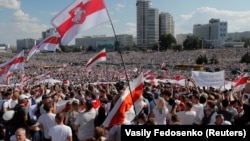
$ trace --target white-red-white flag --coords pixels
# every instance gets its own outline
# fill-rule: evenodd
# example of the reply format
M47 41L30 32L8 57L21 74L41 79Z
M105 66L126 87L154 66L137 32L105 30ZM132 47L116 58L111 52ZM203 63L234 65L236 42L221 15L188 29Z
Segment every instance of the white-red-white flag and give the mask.
M117 101L114 106L109 113L102 125L105 127L111 127L115 125L119 125L129 123L131 123L132 120L134 120L135 116L139 114L142 109L144 105L142 93L143 91L143 73L141 73L137 78L132 81L129 82L129 83L131 90L131 92L128 86L124 92Z
M37 76L34 78L37 80L43 80L47 78L50 78L51 76L51 72L49 71L45 73Z
M6 86L7 85L11 84L9 83L11 78L12 78L12 72L7 72L7 76L5 82Z
M236 92L243 90L245 88L248 78L249 77L245 74L244 76L239 79L232 81L236 83L235 84L233 87L233 91Z
M39 51L38 46L39 45L37 45L33 46L28 52L28 56L27 54L26 60L28 61L31 57L32 56L37 52Z
M107 21L109 21L109 17L106 8L105 4L103 0L74 0L73 2L51 20L51 24L55 27L61 36L61 45L65 45L69 44L76 35L80 33Z
M0 65L0 83L4 81L4 79L5 81L8 75L8 71L9 72L22 69L24 68L24 52L22 49L22 51L12 58L5 62L1 64Z
M104 49L100 51L100 52L91 58L89 60L86 65L86 70L91 70L93 66L94 67L97 63L101 62L106 61L106 56L107 56L105 48Z
M240 91L244 89L247 83L248 77L248 76L246 73L244 76L238 79L234 80L232 80L232 85L233 83L232 90L233 91L230 91L228 98L229 101L231 101L235 100L235 96L234 95L235 93Z
M151 76L152 75L152 71L150 70L146 71L143 75L143 76L145 79Z
M60 41L60 36L58 32L55 33L49 36L42 41L38 44L38 49L40 50L51 51L55 51Z
M12 58L5 62L1 64L0 63L0 67L8 67L9 65L9 68L10 66L9 71L20 70L24 68L24 50L21 51L16 55Z
M24 74L21 76L20 82L21 84L25 84L30 81L31 77Z
M53 53L56 49L60 41L60 34L59 36L58 32L55 33L49 36L30 49L27 56L26 60L29 60L30 59L32 55L41 50L48 51L53 51Z
M4 82L7 78L10 67L10 65L8 64L4 66L1 66L0 69L0 83Z

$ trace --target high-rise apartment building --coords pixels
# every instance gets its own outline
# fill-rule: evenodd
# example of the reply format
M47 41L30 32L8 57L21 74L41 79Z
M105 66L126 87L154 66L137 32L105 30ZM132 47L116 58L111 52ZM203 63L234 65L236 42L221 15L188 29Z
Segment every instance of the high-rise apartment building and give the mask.
M16 40L17 48L18 51L24 50L28 50L34 46L36 45L37 41L37 40L29 38L25 39L18 39Z
M223 22L218 19L210 19L208 24L200 25L202 24L197 24L193 26L193 35L198 37L203 40L207 42L205 43L211 44L211 46L216 47L220 47L224 45L225 41L227 38L227 24L228 26L227 22Z
M148 33L148 9L151 8L152 3L151 2L150 0L137 0L136 6L137 8L137 46L140 47L147 47L149 43L148 43L147 39Z
M137 8L137 47L151 47L155 44L159 42L159 39L160 35L167 34L172 34L174 37L174 23L173 18L169 13L163 12L159 15L159 11L157 8L153 8L152 5L151 0L137 0L136 6Z
M56 29L55 28L51 28L49 29L45 30L47 31L42 32L42 39L44 39L56 32Z
M161 12L159 16L160 16L160 23L159 21L160 27L160 35L165 35L170 34L174 36L175 36L175 26L174 22L173 17L170 13L166 12Z

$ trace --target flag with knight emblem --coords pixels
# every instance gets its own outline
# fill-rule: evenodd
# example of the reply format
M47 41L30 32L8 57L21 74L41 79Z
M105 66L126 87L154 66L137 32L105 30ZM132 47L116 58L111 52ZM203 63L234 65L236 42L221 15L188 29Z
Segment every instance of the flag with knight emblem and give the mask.
M51 20L51 24L55 27L61 36L61 44L64 45L68 45L77 35L78 34L91 28L107 21L109 21L109 17L106 8L105 4L103 0L74 0L71 4L58 14Z

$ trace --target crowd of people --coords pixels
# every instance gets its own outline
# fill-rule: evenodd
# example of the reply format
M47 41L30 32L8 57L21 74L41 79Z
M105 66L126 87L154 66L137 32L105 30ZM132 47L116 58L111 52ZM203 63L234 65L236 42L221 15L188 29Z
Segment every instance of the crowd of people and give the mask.
M69 84L61 83L36 83L36 79L32 79L20 87L16 86L9 87L5 85L1 87L2 111L1 132L1 136L4 141L45 141L49 140L58 141L121 141L120 125L115 125L111 127L106 127L102 125L105 120L117 101L128 86L125 80L132 80L136 78L140 72L152 71L152 75L156 77L174 78L178 75L182 75L185 80L184 86L172 83L152 83L144 82L142 94L145 106L131 122L125 124L140 125L246 125L250 125L250 95L243 90L238 92L233 93L233 100L229 98L231 90L220 90L210 87L199 87L196 83L190 76L190 71L179 71L172 68L162 69L160 64L164 63L168 66L173 66L176 64L194 64L196 58L200 55L204 54L209 58L215 55L219 59L219 64L210 64L206 67L218 68L229 71L234 68L249 68L248 64L240 64L239 59L250 49L242 48L232 48L228 49L207 49L177 52L170 50L163 52L140 52L130 51L120 54L116 52L107 52L107 61L101 63L94 67L91 72L84 70L84 65L94 54L80 53L50 53L34 55L28 62L25 62L25 69L14 74L12 82L18 83L22 73L33 78L50 71L49 77L63 81L68 80ZM58 68L43 69L43 66L62 66ZM226 77L231 78L236 77L230 73L227 73ZM10 119L10 111L16 111ZM64 102L64 107L57 106ZM190 81L194 85L188 85ZM100 83L102 82L113 82L111 83Z

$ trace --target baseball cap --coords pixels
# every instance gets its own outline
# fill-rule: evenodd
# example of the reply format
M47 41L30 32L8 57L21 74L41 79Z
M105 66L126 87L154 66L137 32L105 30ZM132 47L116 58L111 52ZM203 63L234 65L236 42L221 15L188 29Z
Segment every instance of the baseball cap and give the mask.
M26 95L22 94L19 96L19 100L27 99L30 98Z

